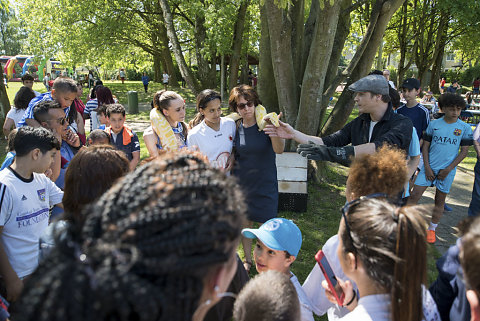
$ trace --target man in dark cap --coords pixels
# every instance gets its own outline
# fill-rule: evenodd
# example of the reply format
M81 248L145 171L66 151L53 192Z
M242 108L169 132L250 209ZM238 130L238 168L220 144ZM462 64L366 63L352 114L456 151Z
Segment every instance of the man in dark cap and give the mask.
M354 100L358 107L360 115L337 132L322 138L305 134L295 129L288 124L281 122L279 128L269 124L265 129L265 133L273 137L277 136L286 139L293 139L300 144L297 150L301 155L310 159L332 161L348 166L355 155L374 153L376 149L386 143L397 147L407 152L412 136L413 124L407 117L394 113L390 100L388 83L382 75L368 75L349 86L348 89L356 93Z

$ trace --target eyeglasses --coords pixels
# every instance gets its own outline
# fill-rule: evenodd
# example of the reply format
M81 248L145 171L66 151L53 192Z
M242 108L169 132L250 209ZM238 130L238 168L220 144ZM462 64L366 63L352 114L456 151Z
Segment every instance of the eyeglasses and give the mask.
M254 105L254 102L252 101L248 101L247 103L243 103L237 104L237 108L240 110L242 110L246 108L246 106L251 107L255 106Z
M50 119L52 120L47 120L47 122L54 121L55 121L61 125L63 126L64 124L68 122L66 117L61 117L63 118L53 119L55 120Z
M361 197L345 204L341 209L342 216L344 220L346 230L348 235L354 251L356 252L356 248L354 244L354 242L348 222L347 218L347 214L350 210L352 208L358 205L364 201L369 199L378 198L388 198L388 195L384 193L375 193L365 196L361 196Z

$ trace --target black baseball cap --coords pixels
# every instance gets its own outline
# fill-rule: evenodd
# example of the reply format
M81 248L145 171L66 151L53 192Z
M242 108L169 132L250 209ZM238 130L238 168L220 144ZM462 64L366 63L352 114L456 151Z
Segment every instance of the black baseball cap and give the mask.
M404 80L401 87L403 88L412 89L419 89L421 85L420 84L419 80L415 78L408 78Z

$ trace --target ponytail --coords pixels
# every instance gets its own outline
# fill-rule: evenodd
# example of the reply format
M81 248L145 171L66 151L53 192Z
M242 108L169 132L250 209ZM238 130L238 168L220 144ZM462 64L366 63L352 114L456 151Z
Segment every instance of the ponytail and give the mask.
M342 240L344 253L351 252L362 262L366 274L377 288L390 294L391 302L391 321L421 321L423 317L422 306L422 286L426 281L426 232L427 224L421 207L399 207L384 199L367 197L353 201L347 210L346 218L350 233L344 228L340 235Z
M189 128L193 128L194 127L204 120L205 116L201 114L200 110L206 108L208 103L213 100L218 99L221 101L221 97L219 93L217 91L210 89L205 89L198 94L196 98L196 109L197 113L194 118L189 123Z
M397 237L395 249L395 254L399 260L395 260L393 283L391 289L391 302L392 320L397 321L406 320L419 321L423 319L422 288L422 284L426 284L426 228L425 221L420 213L413 207L407 208L403 207L397 209L393 215L395 221L398 221L397 226Z
M188 123L188 127L191 129L203 121L204 117L204 115L199 112L197 112L197 113L193 119Z

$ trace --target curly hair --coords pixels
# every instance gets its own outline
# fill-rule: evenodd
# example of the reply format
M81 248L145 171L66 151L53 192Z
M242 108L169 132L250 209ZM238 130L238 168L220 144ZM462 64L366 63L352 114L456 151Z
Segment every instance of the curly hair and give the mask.
M26 284L21 302L22 310L16 320L70 320L148 320L190 321L199 304L204 286L205 277L232 258L240 237L241 228L245 221L244 200L234 180L187 152L178 152L145 164L126 176L105 194L93 205L85 209L90 212L83 227L82 237L77 244L67 235L35 272Z
M462 96L455 94L446 92L448 93L441 94L438 100L438 104L440 109L454 107L460 107L465 110L466 104L466 103Z
M371 198L357 201L349 207L344 223L344 227L339 233L343 246L344 255L348 252L355 253L356 257L362 264L367 275L378 289L389 291L391 299L391 312L393 321L407 320L416 321L422 320L422 286L426 281L426 230L427 226L424 207L399 207L383 199Z
M384 193L392 197L396 197L402 190L408 178L408 174L406 156L404 152L396 148L384 144L375 154L367 154L355 157L350 168L347 183L349 190L354 196L354 198L379 192Z

